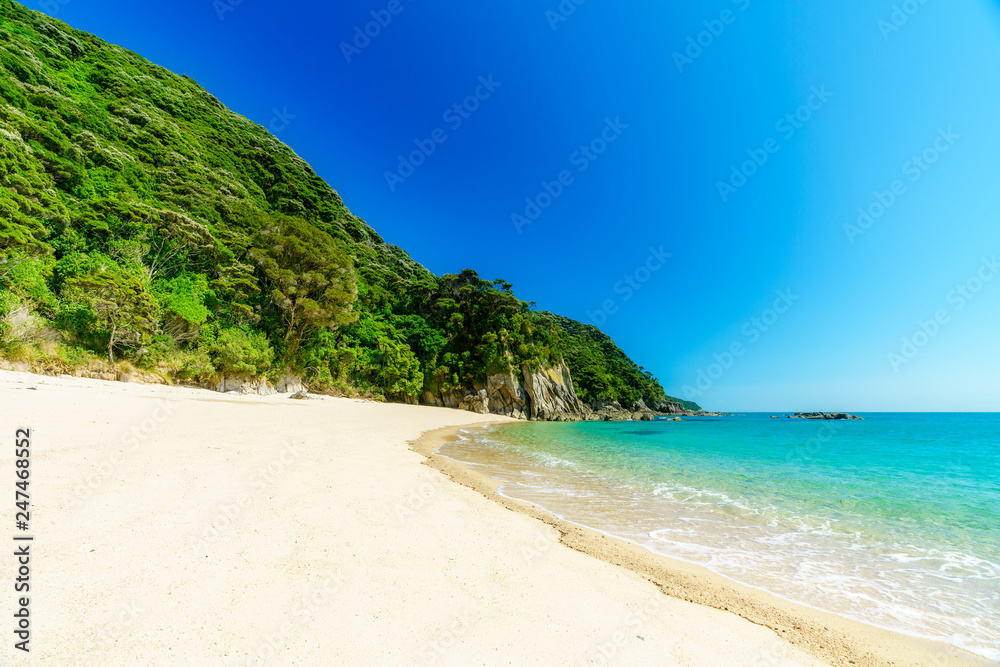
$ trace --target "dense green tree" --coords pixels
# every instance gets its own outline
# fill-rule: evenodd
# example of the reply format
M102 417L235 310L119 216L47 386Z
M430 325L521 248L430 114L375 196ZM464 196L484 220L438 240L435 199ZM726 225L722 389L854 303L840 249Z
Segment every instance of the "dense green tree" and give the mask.
M199 274L183 273L171 279L158 281L154 286L154 293L163 307L164 315L164 331L174 340L179 342L197 340L200 329L209 319L211 312L206 302L215 302L215 295L208 286L207 276Z
M159 307L139 278L123 271L105 271L72 278L67 287L77 292L77 298L88 305L96 315L97 321L107 338L107 349L109 361L114 362L114 348L137 349L153 334L158 320Z
M293 352L304 337L322 328L335 328L358 319L352 308L357 297L356 280L352 262L328 234L298 219L282 216L273 225L261 230L251 256L260 268L274 304L280 310L285 329L283 339Z
M215 367L224 374L232 376L259 376L265 374L270 368L275 358L274 350L263 333L245 328L227 328L215 335L209 335L206 347L212 357Z

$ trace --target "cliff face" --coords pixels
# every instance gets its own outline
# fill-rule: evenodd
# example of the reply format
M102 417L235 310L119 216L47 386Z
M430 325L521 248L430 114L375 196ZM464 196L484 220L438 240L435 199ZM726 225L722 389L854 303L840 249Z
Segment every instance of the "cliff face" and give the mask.
M693 412L680 403L664 399L651 406L654 411L671 415L686 415Z
M586 408L577 397L570 372L564 362L556 366L532 370L527 364L522 365L520 376L515 372L490 376L485 385L477 385L463 394L454 392L437 396L427 391L422 396L422 403L455 408L486 414L504 415L518 419L552 421L573 421L584 419Z
M452 393L438 396L426 391L422 397L422 403L471 411L483 414L498 414L520 419L538 421L600 421L651 420L658 414L681 415L692 414L681 404L664 400L650 408L640 400L633 405L623 406L617 401L586 404L577 396L570 370L564 361L554 366L537 368L522 365L520 377L514 372L490 376L485 385L479 385L464 393Z
M564 362L553 368L543 368L531 373L527 366L523 367L524 387L530 399L529 406L531 419L546 421L574 421L586 418L585 406L578 399L570 372Z

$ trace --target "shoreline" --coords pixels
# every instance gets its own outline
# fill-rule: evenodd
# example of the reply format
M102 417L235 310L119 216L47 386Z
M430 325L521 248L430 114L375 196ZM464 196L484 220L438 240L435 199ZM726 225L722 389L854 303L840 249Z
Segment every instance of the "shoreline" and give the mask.
M31 427L33 550L43 567L31 574L32 661L41 665L136 664L362 664L601 664L768 665L772 667L819 667L823 664L764 629L732 615L665 596L642 576L558 544L558 532L525 515L511 512L430 467L407 444L432 431L512 420L449 409L333 398L297 402L281 396L232 396L201 389L0 372L5 428ZM0 649L0 664L23 664L9 642ZM13 467L13 448L0 452L0 471ZM13 578L13 558L0 573Z
M446 427L426 432L410 443L411 449L425 457L425 464L509 510L529 516L555 529L562 545L637 574L656 585L667 596L730 613L752 623L769 629L793 646L824 662L837 667L891 665L897 666L946 665L986 667L997 663L944 642L910 635L857 621L788 600L713 572L701 566L654 553L639 545L563 519L534 504L500 494L498 481L438 452L441 445L458 439L458 430L489 425L492 421L460 427Z
M545 512L509 501L490 502L488 480L478 479L486 494L447 479L472 472L451 459L453 476L437 468L410 443L423 442L432 454L439 441L465 427L512 420L449 409L334 398L297 402L281 396L230 396L201 389L0 372L6 427L32 426L32 479L44 484L32 499L32 522L41 568L32 582L33 660L39 664L559 664L767 665L771 667L819 667L823 662L778 634L704 600L682 581L699 575L696 566L670 570L679 581L657 584L636 562L647 551L623 541L544 519ZM20 664L10 643L0 650L0 664ZM0 470L13 466L13 449L0 452ZM987 663L943 658L924 665Z

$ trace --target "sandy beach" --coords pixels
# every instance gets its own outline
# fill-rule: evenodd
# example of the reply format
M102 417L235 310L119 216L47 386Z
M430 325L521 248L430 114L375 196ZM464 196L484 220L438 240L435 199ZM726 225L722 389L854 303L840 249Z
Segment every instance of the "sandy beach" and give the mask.
M583 664L744 665L992 665L951 647L891 633L792 604L707 572L558 520L531 506L498 496L490 481L432 452L457 427L505 420L456 410L331 398L297 401L283 395L268 397L232 396L195 389L0 372L3 429L32 428L30 664L8 631L0 655L1 664L78 665ZM0 470L13 497L13 447L0 451ZM5 582L14 581L16 563L8 556L1 567ZM2 613L12 613L16 596L6 583ZM8 546L14 532L12 503L6 509Z

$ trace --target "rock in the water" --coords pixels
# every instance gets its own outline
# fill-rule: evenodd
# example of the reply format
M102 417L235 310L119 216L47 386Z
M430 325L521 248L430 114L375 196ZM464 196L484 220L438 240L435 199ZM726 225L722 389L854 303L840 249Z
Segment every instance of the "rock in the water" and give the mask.
M801 412L789 416L789 418L825 420L863 420L863 418L855 415L839 412L832 413L812 412Z

